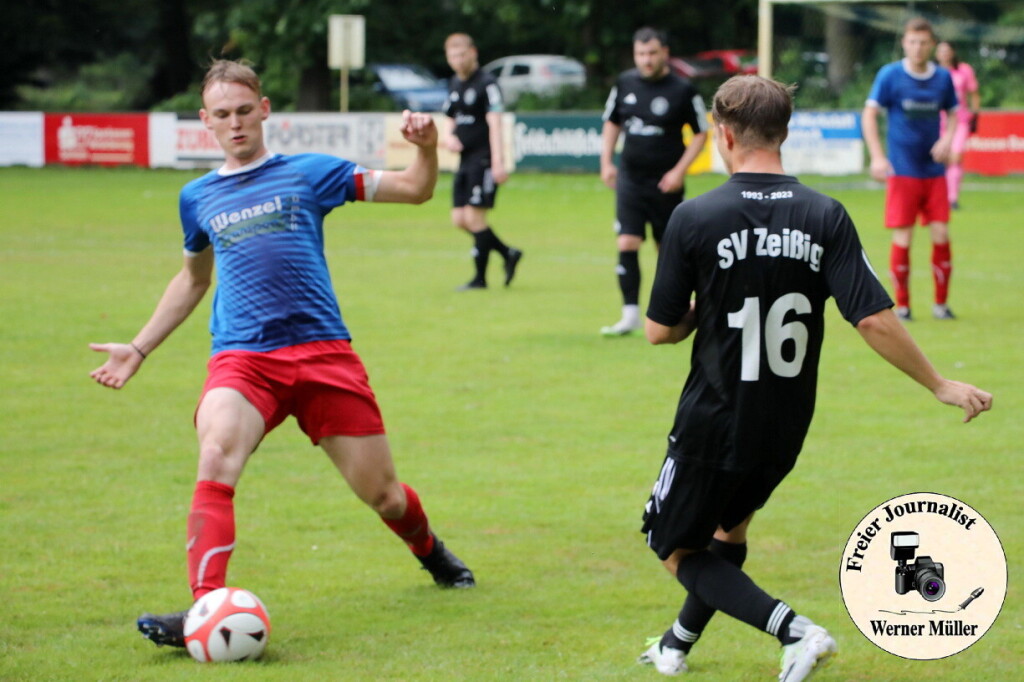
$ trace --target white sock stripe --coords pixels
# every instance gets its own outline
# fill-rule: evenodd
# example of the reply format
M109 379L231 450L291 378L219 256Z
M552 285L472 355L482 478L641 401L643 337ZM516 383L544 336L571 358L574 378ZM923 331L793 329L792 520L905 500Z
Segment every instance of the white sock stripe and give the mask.
M783 602L779 602L771 614L765 629L770 634L778 637L778 631L784 619L791 611L790 607Z
M801 639L806 635L808 626L812 624L810 620L802 616L797 616L791 621L788 635Z
M696 642L700 635L700 633L694 633L686 629L677 621L673 623L672 631L676 638L683 642Z
M202 586L204 582L206 569L209 562L213 556L219 553L228 552L233 550L235 543L231 543L230 545L212 548L205 553L199 565L199 568L197 572L197 585Z

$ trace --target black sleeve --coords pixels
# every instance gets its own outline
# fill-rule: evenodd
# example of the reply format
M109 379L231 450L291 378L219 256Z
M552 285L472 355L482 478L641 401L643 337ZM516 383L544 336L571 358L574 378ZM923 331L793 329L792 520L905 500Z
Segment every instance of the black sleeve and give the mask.
M831 294L835 297L838 308L846 320L855 326L864 318L894 305L871 266L861 244L855 227L846 210L836 201L829 212L835 226L823 257L824 274Z
M708 126L702 100L699 107L695 103L695 98L701 98L698 92L692 85L688 84L684 90L684 96L686 99L684 110L685 114L684 118L684 122L689 125L694 135L698 134L707 130Z
M620 76L615 82L606 101L604 111L602 115L603 120L610 122L616 125L621 125L621 115L618 105L618 95L622 85Z
M694 260L689 255L687 245L694 230L684 203L673 212L660 245L657 268L647 311L647 317L658 324L671 327L679 323L690 309L690 301L695 288L696 273Z

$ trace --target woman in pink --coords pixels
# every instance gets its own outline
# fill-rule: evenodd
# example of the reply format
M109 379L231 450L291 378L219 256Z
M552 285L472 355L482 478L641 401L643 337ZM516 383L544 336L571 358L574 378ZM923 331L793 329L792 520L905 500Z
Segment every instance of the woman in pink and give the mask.
M953 46L947 42L940 42L936 49L935 56L939 64L948 70L952 77L959 104L956 111L957 123L946 173L949 201L952 208L959 209L958 198L961 181L963 176L962 159L968 137L975 131L980 103L979 87L974 70L969 64L960 61Z

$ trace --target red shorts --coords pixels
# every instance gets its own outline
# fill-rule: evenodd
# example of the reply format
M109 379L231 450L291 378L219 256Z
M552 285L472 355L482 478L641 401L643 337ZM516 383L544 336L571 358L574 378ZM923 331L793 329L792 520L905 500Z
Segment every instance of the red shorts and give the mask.
M888 177L885 210L885 227L890 228L902 228L915 226L920 215L922 225L926 226L934 222L949 223L950 209L945 175L929 178L918 178L894 175Z
M218 353L208 361L208 376L203 388L203 396L213 388L232 388L242 394L262 415L267 434L289 415L294 415L303 431L315 445L324 437L336 435L355 436L377 435L385 432L381 414L361 360L346 340L312 342L265 352L231 350Z

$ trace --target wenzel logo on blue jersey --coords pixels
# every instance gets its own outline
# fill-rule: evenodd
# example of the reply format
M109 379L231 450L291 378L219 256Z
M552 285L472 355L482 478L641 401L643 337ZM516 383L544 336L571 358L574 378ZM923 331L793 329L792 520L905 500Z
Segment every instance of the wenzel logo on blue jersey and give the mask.
M218 234L228 227L255 218L276 213L283 214L283 205L280 195L275 195L273 200L260 203L239 211L221 212L209 220L209 224L213 231Z

